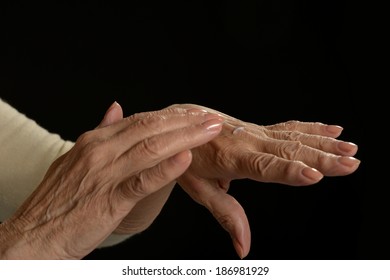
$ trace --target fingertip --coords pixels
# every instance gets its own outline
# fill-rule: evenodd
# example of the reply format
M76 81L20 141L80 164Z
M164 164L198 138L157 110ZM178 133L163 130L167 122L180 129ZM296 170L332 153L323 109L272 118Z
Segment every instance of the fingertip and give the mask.
M251 232L249 226L248 219L243 219L245 220L238 220L233 228L227 229L229 228L225 229L230 233L232 239L233 245L237 253L240 258L241 259L245 258L249 253L251 244Z
M105 116L106 116L112 112L113 110L117 110L122 107L121 106L117 101L114 101L107 110Z
M323 174L316 169L314 168L308 167L306 167L302 169L302 174L305 178L310 180L312 182L310 183L315 183L321 180L324 176Z
M118 106L120 106L120 104L116 101L115 101L111 104L110 108Z
M330 135L331 136L336 138L336 137L340 136L343 130L343 127L342 127L338 125L326 125L325 129Z
M358 146L355 144L351 142L346 142L340 141L337 146L342 155L350 156L354 156L357 152L358 150Z
M112 124L122 119L123 117L123 111L121 105L116 101L114 101L111 105L106 112L102 121L99 126L100 127L104 127Z
M237 240L235 239L233 239L233 245L237 254L240 259L244 259L249 253L250 247L244 245Z
M342 165L345 166L351 170L351 172L355 171L358 167L359 166L361 161L353 157L347 156L341 156L338 158L338 162Z
M243 249L241 245L238 241L233 239L233 245L237 254L240 259L241 259L245 258L246 254L245 254Z
M120 104L116 101L114 101L107 112L107 114L110 118L111 122L115 122L123 118L123 110Z

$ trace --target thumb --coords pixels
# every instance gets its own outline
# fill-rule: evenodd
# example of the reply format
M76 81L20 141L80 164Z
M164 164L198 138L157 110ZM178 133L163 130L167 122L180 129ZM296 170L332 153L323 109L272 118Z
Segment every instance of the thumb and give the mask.
M203 205L209 210L219 223L229 234L232 240L234 248L241 259L245 258L248 254L250 249L251 241L251 234L249 222L244 210L240 203L232 196L222 191L220 193L209 198L207 202Z
M206 207L223 228L229 233L236 251L241 259L245 258L249 253L251 242L251 234L249 222L245 212L243 208L237 200L223 189L217 181L209 180L204 180L187 174L184 176L180 177L179 184L193 200Z
M122 119L123 119L123 112L122 108L119 103L115 101L109 108L106 112L103 119L99 125L98 128L100 128L113 124L118 121Z

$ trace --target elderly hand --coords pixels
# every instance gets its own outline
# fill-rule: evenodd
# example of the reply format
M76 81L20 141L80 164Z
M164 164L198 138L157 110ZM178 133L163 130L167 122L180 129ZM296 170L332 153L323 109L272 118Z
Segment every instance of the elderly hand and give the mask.
M193 149L193 160L188 170L178 179L178 183L193 199L207 208L224 228L229 232L238 255L242 258L249 253L251 237L249 224L245 212L236 199L227 193L231 180L247 178L257 181L279 183L294 186L302 186L314 184L321 180L324 176L341 176L350 174L358 168L360 161L353 157L357 151L357 146L352 143L335 139L341 134L342 128L338 126L319 123L292 121L266 126L262 126L242 121L212 109L192 104L181 104L171 106L189 109L194 108L221 115L225 120L222 132L215 138L209 142Z
M295 186L301 186L315 184L325 176L341 176L350 174L358 168L360 161L352 157L357 153L357 146L353 143L337 140L343 129L339 126L305 122L293 121L267 126L262 126L245 122L209 108L192 104L178 104L169 107L176 108L185 108L195 112L199 111L210 112L220 115L225 121L221 133L209 142L192 149L193 160L190 166L183 175L178 178L178 182L181 186L194 200L208 208L221 225L230 233L235 248L239 256L243 258L249 253L251 237L249 224L245 212L239 203L227 193L231 180L247 178L262 182L272 182ZM133 209L117 228L116 233L134 233L146 229L160 212L169 196L175 182L172 182L159 190L139 201ZM114 123L124 117L121 108L117 106L116 111L103 125L108 125Z
M157 191L177 178L189 167L192 158L190 150L211 140L221 131L222 118L212 114L193 112L178 108L167 108L158 112L137 114L121 120L118 105L113 105L98 128L87 132L80 136L72 149L55 161L50 167L41 183L12 217L0 225L0 259L81 259L94 249L111 233L142 199Z

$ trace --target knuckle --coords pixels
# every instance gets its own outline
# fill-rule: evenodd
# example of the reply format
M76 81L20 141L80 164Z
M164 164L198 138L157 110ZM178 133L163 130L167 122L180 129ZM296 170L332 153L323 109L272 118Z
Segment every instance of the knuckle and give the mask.
M89 131L85 132L79 136L76 142L77 145L82 147L85 146L94 141L95 137L94 138L94 133L92 131Z
M279 148L279 153L281 157L291 160L296 160L301 153L301 152L303 145L301 142L297 141L288 141L290 142L283 143Z
M154 134L161 133L164 126L165 121L166 123L167 117L165 116L153 114L151 114L141 119L139 119L137 125L147 127L149 131L150 131Z
M88 168L94 167L101 160L102 156L100 152L99 153L100 148L98 144L98 143L93 142L83 147L84 148L80 151L80 155L83 160L83 165L84 165Z
M265 178L269 177L266 175L268 174L270 170L274 169L277 164L278 159L277 156L273 155L264 155L255 158L255 165L259 167L258 169L261 177Z
M297 131L288 131L290 132L286 132L286 140L297 141L299 140L301 133Z
M79 158L82 165L86 168L91 168L95 167L98 163L103 162L102 159L105 158L104 162L108 162L109 158L107 158L107 145L104 144L107 142L96 140L90 132L87 132L80 136L76 142L76 147L78 150Z
M123 184L121 189L122 191L121 193L125 199L132 198L140 199L148 195L149 194L149 190L146 186L144 176L140 173L132 176L129 180L124 183Z
M280 161L280 158L274 155L271 156L263 157L258 164L259 164L260 175L267 180L273 182L276 178L282 181L293 176L295 176L296 172L296 164L300 164L301 162L295 160L290 162Z
M318 137L316 143L317 149L323 150L327 150L326 149L331 143L331 141L329 141L329 138L323 137Z
M337 156L329 154L330 153L320 153L317 157L316 159L318 163L318 168L320 169L327 168L332 165L332 162Z
M300 122L296 120L290 120L284 123L283 124L286 130L293 130L297 129L298 125L299 127Z
M233 223L232 218L228 215L216 215L216 218L218 222L225 230L230 230L228 229L232 228Z
M160 152L167 147L161 143L156 137L152 137L143 140L140 145L140 150L144 157L145 156L147 158L156 159L160 156Z

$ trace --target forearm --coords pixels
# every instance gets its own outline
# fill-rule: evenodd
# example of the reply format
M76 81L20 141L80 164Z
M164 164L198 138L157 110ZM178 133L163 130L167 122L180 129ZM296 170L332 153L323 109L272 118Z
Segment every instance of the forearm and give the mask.
M49 250L44 248L52 245L42 243L49 239L41 239L34 235L34 232L21 230L21 220L17 221L10 219L0 225L0 260L19 260L48 259L59 259L59 254L57 257L56 252L61 251L54 249L52 246Z

